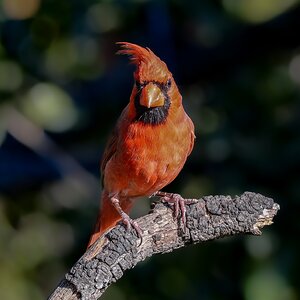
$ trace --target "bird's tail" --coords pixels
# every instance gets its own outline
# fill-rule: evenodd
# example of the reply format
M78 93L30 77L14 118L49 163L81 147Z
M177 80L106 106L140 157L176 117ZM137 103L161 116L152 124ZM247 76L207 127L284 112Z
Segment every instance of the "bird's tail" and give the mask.
M122 218L113 205L107 192L103 190L101 197L100 211L99 212L93 234L91 235L87 248L88 248L105 232L115 226L117 222L121 220ZM127 199L121 198L119 200L123 211L128 214L133 204L131 200L126 198Z

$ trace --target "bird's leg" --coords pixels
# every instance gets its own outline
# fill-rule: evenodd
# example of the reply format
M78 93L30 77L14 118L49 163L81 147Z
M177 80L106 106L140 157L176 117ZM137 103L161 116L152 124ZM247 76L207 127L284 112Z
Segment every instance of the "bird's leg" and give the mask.
M179 213L180 210L181 214L181 219L183 226L184 232L186 228L186 204L190 204L195 203L199 200L195 199L184 199L181 195L174 193L170 193L159 191L158 191L152 195L150 196L157 196L161 197L162 202L165 202L173 205L174 211L174 217L178 219Z
M110 198L112 204L117 211L120 215L122 219L122 220L126 227L128 232L132 226L136 231L138 235L138 237L142 239L142 230L138 223L130 218L128 214L125 213L121 207L119 199L115 196L114 196Z

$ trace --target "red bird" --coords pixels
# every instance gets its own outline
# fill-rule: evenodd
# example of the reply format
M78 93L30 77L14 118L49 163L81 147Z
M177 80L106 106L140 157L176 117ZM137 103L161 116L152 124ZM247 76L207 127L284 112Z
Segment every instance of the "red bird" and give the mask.
M174 180L180 172L193 148L195 135L193 123L183 108L181 95L171 73L164 62L159 59L150 49L126 42L120 42L122 49L117 53L130 55L131 61L137 66L134 75L134 84L129 103L123 111L105 149L101 166L103 189L101 199L101 206L94 232L90 239L88 247L94 243L104 232L115 226L118 221L122 220L129 227L133 226L140 234L140 227L127 215L138 197L156 195L163 196L165 200L174 203L177 211L179 206L184 214L184 204L180 195L160 192L160 190Z

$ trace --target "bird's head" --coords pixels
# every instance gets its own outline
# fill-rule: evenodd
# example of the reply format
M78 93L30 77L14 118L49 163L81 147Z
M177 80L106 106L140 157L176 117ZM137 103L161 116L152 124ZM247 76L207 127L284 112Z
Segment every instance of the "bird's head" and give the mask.
M135 82L131 97L131 110L135 120L148 124L157 125L164 123L169 113L171 106L176 106L181 104L181 96L171 73L164 62L159 59L149 48L144 48L135 44L124 42L119 42L122 49L118 51L118 54L125 54L129 55L131 60L136 66L136 70L134 73L134 78Z

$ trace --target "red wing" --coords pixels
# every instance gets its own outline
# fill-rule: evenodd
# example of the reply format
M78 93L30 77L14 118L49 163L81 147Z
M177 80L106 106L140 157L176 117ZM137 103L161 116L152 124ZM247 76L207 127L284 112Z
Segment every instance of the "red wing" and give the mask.
M104 178L104 174L105 168L107 163L115 153L117 150L117 143L118 141L117 132L116 128L115 128L108 140L102 157L101 166L101 179L102 185L103 187Z
M102 186L103 188L104 177L104 173L106 166L108 162L116 152L117 151L119 134L121 130L121 126L125 126L124 121L126 124L126 120L125 116L127 115L128 105L123 111L120 116L116 126L112 132L109 138L107 143L102 157L101 166L101 178Z

